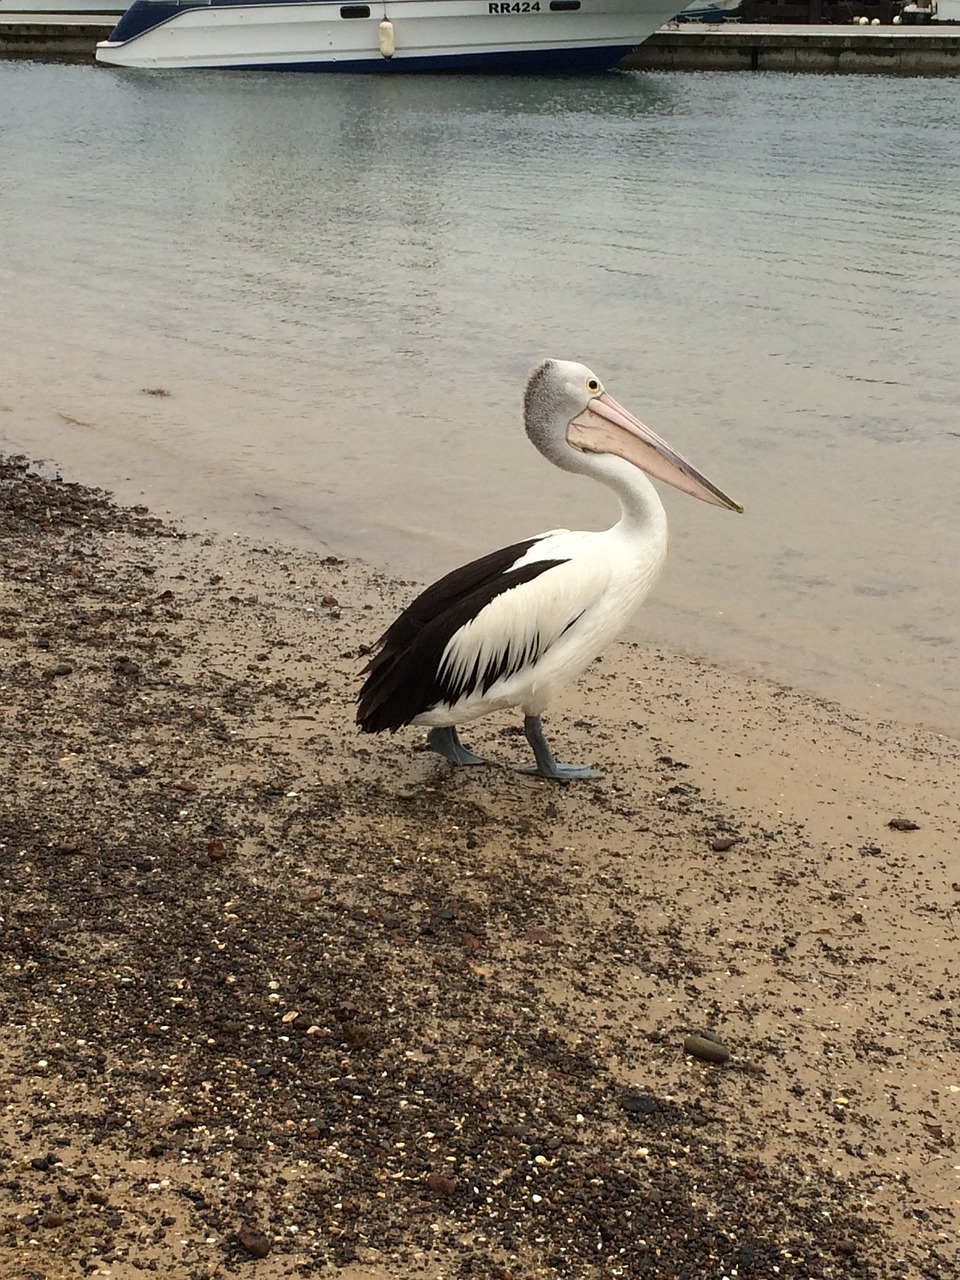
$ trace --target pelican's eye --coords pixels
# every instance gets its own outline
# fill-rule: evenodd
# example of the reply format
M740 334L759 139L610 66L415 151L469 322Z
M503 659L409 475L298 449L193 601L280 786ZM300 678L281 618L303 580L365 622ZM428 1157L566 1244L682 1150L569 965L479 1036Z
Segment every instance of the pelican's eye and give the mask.
M600 382L595 378L589 378L586 383L587 389L591 394L597 394L600 390Z

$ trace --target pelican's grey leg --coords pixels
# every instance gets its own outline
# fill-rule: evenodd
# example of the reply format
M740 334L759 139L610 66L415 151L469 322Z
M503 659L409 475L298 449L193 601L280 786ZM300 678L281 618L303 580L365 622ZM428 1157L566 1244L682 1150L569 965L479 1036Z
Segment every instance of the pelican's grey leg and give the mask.
M467 748L460 741L455 727L434 727L428 732L427 739L429 747L451 763L458 766L484 764L484 759Z
M523 766L523 771L558 780L597 778L603 776L588 766L557 763L544 736L540 716L526 716L524 720L524 732L536 758L536 766Z

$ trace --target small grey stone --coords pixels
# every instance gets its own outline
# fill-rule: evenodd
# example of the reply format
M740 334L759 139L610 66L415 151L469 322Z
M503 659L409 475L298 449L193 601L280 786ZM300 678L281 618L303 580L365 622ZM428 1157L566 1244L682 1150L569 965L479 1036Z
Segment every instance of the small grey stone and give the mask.
M683 1042L683 1049L684 1053L704 1061L719 1065L728 1061L730 1057L730 1050L718 1039L703 1033L687 1035Z

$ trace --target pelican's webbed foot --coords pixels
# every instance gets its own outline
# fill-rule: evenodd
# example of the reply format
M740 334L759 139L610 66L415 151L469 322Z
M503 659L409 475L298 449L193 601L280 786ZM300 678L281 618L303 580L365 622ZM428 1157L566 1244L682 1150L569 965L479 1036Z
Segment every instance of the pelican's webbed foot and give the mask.
M543 733L540 716L526 716L524 720L524 733L536 757L536 765L522 767L522 771L561 781L580 779L600 778L602 775L588 766L557 763Z
M460 741L455 727L433 727L428 733L427 738L428 746L451 763L458 766L485 764L484 758L478 755L463 745Z

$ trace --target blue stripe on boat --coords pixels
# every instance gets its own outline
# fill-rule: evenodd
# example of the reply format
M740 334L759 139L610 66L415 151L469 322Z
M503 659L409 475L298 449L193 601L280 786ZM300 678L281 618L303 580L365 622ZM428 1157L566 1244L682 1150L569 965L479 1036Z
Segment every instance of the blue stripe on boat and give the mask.
M250 64L224 69L348 73L421 73L556 74L585 74L602 72L614 67L635 45L571 49L502 51L442 56L398 56L388 60L382 57L367 59L295 63Z

